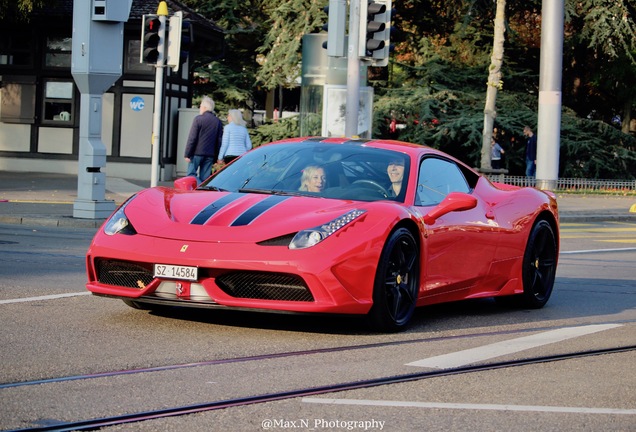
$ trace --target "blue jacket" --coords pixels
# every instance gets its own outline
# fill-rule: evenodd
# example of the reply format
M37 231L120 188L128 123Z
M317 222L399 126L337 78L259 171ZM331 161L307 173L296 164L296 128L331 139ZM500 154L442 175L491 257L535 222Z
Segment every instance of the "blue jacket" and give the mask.
M230 123L224 127L224 129L221 148L219 154L218 159L222 159L226 156L239 156L252 148L251 140L247 129L243 126L238 125L234 123Z
M534 134L532 136L528 138L526 146L526 159L528 160L532 160L532 161L536 160L537 146L537 136L538 135Z

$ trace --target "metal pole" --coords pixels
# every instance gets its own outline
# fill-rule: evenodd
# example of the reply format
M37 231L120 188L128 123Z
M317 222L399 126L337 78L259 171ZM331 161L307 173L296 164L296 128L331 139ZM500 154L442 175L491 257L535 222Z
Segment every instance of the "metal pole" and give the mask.
M542 21L540 67L539 97L537 139L537 178L536 187L542 189L555 190L558 177L560 140L562 67L564 22L564 0L542 0Z
M159 19L161 23L160 32L160 40L162 41L158 47L159 54L156 66L154 102L153 128L152 133L152 146L151 169L151 187L157 187L159 175L160 141L161 133L162 105L164 82L165 52L166 44L164 43L166 34L165 30L166 26L166 15L160 15Z
M360 93L360 62L358 53L360 26L360 0L350 0L349 25L348 50L347 83L345 126L345 136L350 137L354 137L358 135L358 120Z

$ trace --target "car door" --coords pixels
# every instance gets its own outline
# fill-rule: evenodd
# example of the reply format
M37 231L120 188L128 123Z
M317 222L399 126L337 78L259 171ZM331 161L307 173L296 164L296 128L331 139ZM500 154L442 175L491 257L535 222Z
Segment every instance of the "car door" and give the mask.
M425 297L444 296L443 300L461 299L470 294L470 290L474 287L487 275L497 247L496 225L492 219L489 205L477 197L477 207L468 210L451 212L443 215L430 224L425 224L425 238L423 250L422 283ZM435 156L422 159L419 167L416 198L415 204L423 216L433 209L451 192L474 194L472 186L458 165L454 161Z

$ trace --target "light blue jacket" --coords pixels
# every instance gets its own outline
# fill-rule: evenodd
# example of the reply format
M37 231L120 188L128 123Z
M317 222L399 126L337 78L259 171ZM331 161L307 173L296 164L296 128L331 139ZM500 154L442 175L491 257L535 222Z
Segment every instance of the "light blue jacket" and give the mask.
M220 160L227 156L239 156L252 148L252 144L246 127L238 125L234 123L228 123L223 130L222 142L218 158Z

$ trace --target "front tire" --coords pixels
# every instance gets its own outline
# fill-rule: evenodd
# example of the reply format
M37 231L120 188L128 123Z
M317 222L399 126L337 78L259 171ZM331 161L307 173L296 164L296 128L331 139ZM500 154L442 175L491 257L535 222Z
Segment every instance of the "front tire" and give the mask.
M557 248L555 236L551 226L546 220L540 220L532 228L523 258L522 269L523 293L519 295L502 297L497 298L498 302L506 306L520 307L534 309L542 308L550 298L555 280L557 261Z
M373 305L369 313L370 324L375 330L383 332L397 332L406 328L412 317L416 305L419 288L419 274L420 256L418 244L409 230L405 228L399 228L390 235L381 253L374 284L373 297Z

